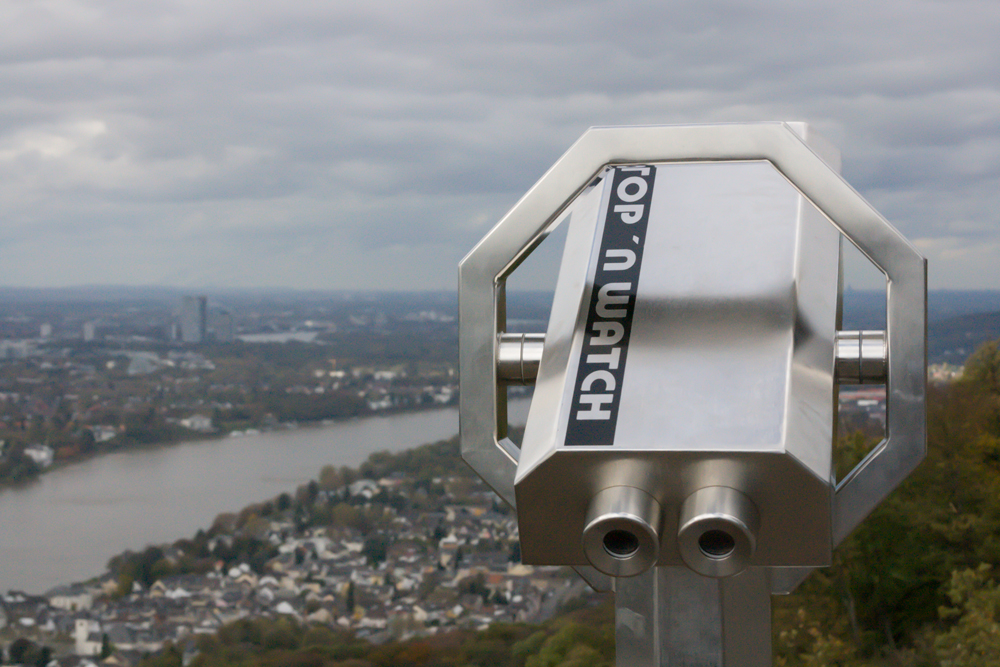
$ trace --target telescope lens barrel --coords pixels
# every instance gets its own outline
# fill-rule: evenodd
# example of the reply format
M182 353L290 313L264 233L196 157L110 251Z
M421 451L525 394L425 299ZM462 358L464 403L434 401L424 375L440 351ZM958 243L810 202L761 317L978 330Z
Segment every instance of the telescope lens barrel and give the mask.
M689 568L701 575L716 578L730 576L740 572L748 566L756 548L757 535L759 528L759 514L753 502L744 494L732 488L717 486L699 489L690 495L682 504L678 532L678 544L682 558Z
M659 553L659 532L661 517L661 509L655 498L635 487L617 486L603 489L591 500L582 537L584 553L592 565L601 572L613 577L629 577L643 573L656 563Z

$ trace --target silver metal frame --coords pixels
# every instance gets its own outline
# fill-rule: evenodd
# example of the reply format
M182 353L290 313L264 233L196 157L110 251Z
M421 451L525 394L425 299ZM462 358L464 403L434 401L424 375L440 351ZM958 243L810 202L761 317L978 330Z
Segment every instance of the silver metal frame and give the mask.
M751 567L737 575L721 579L703 577L684 567L656 567L636 577L615 579L616 666L636 667L640 666L769 667L773 664L771 640L771 600L768 577L771 568Z
M846 237L887 276L887 346L889 350L886 439L837 485L833 500L833 544L839 544L920 462L925 454L926 332L926 262L907 240L806 144L787 123L591 128L542 177L459 264L460 363L460 426L463 457L508 504L515 506L513 485L519 451L506 436L506 397L497 366L501 334L506 330L504 281L544 238L571 202L606 165L680 161L724 161L767 160Z

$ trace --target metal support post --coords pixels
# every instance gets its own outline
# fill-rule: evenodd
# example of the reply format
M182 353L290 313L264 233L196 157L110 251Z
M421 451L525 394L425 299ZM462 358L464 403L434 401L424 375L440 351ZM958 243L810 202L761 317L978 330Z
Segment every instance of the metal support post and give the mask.
M766 568L752 567L737 575L720 579L701 576L684 567L656 567L638 576L616 579L616 667L767 667L771 665L771 618L770 588Z

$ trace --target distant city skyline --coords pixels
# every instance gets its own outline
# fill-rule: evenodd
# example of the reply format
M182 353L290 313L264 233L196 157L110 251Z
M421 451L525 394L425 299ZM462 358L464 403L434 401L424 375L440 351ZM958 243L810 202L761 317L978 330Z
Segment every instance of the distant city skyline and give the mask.
M0 91L0 286L152 285L187 289L273 287L304 289L454 289L457 263L587 127L595 125L805 120L842 150L844 177L928 257L931 289L1000 289L1000 39L1000 4L965 0L946 3L880 2L803 3L761 2L512 3L470 2L279 3L266 0L179 3L163 0L124 4L111 0L0 4ZM550 251L522 269L524 284L551 284L557 263Z

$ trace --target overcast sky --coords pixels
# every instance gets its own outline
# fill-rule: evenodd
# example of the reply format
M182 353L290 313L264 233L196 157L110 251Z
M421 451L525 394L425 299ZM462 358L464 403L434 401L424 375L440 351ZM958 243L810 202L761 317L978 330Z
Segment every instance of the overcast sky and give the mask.
M1000 288L1000 1L866 1L520 2L343 2L328 0L3 0L0 4L0 286L123 284L218 287L453 289L457 262L575 140L592 125L805 119L841 148L846 179L930 259L931 288Z

